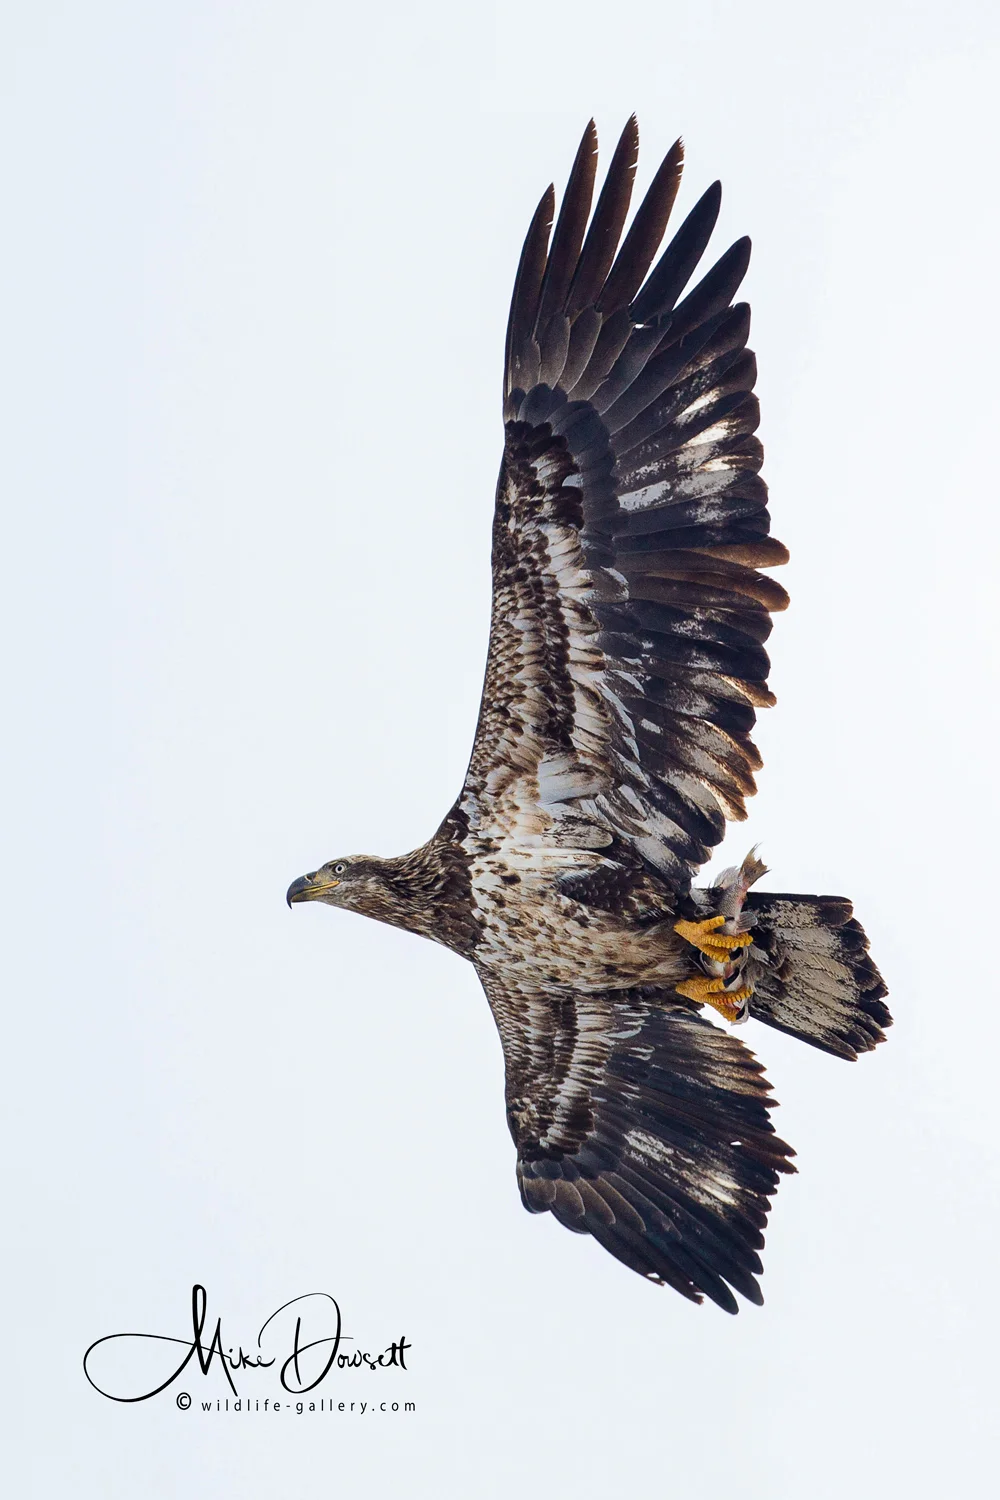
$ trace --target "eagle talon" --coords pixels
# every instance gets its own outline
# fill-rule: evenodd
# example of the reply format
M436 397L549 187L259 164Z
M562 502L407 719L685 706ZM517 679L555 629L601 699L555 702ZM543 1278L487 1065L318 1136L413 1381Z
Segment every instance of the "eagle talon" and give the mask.
M682 981L675 986L676 992L689 999L709 1005L715 1009L729 1022L734 1024L747 1019L749 1001L753 993L752 985L745 985L734 991L725 991L726 978L698 977Z
M674 930L686 941L714 961L725 963L734 950L749 946L753 940L750 932L740 932L730 935L718 930L724 925L727 919L724 915L717 915L697 922L679 920L674 925Z

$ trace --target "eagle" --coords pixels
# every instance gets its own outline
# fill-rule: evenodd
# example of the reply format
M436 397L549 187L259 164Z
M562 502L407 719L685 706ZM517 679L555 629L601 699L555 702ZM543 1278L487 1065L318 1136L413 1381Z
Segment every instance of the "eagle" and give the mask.
M492 530L492 620L481 709L464 787L434 836L402 857L337 856L289 886L288 904L316 901L366 915L441 943L473 963L494 1018L504 1054L506 1108L523 1206L587 1235L645 1279L736 1313L736 1293L760 1305L761 1248L770 1201L794 1154L770 1123L771 1090L754 1055L730 1028L753 1019L845 1060L875 1048L891 1021L885 987L848 899L753 891L765 868L753 852L707 887L693 884L730 821L744 819L761 760L751 737L757 709L773 703L765 641L788 595L767 572L789 556L770 531L747 303L734 301L750 261L750 239L736 241L689 290L720 211L720 183L710 185L658 256L683 172L683 141L672 145L625 232L639 150L635 116L620 136L593 212L598 136L587 124L556 219L553 186L544 192L528 228L514 284L506 338L503 395L504 441Z

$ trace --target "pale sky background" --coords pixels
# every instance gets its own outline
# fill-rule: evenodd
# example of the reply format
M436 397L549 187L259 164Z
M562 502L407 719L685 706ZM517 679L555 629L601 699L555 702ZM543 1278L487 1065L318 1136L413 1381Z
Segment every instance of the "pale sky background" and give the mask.
M7 0L0 23L2 182L5 811L5 1315L0 1347L5 1460L13 1495L77 1500L347 1493L448 1497L656 1495L781 1500L991 1494L995 1473L998 1239L995 1014L998 537L996 467L999 9L988 3L779 3L367 4L200 0ZM751 1023L742 1035L766 1063L801 1173L780 1187L765 1251L765 1306L732 1318L648 1286L595 1245L521 1209L503 1111L501 1052L472 968L433 944L324 908L285 910L286 884L336 852L401 852L428 837L459 789L471 741L485 654L503 331L519 243L544 184L563 182L587 117L596 114L605 159L631 109L642 129L641 186L678 133L689 147L680 215L717 175L725 187L715 254L744 232L755 240L749 278L774 528L794 554L782 577L794 600L772 637L777 706L759 729L766 764L749 824L730 831L723 864L759 840L772 888L850 894L888 981L897 1022L885 1047L851 1067ZM415 1400L411 1416L203 1416L197 1403L220 1379L190 1382L195 1408L104 1401L84 1381L80 1358L92 1339L125 1329L182 1335L195 1280L234 1344L297 1293L332 1291L365 1343L413 1342L411 1374L329 1377L326 1396Z

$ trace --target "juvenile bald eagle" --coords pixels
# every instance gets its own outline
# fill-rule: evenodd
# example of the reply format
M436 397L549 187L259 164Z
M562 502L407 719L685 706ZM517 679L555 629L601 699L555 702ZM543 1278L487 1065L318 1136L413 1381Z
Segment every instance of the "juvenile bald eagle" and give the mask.
M751 892L764 867L752 855L709 889L691 885L730 819L742 819L760 759L750 737L757 707L772 704L764 643L787 594L761 570L787 561L786 548L770 538L747 304L732 302L748 265L750 241L738 240L684 296L717 220L720 184L705 191L652 268L681 179L683 144L672 146L622 241L638 153L636 119L626 124L591 218L597 144L593 121L583 135L551 240L554 189L544 192L524 242L509 315L504 378L505 443L495 504L491 633L480 716L465 786L438 830L421 848L399 858L339 857L291 884L287 900L341 906L433 939L470 959L479 974L505 1051L507 1111L523 1204L593 1238L643 1277L736 1312L733 1290L759 1304L762 1232L779 1173L795 1170L769 1119L770 1089L757 1062L738 1038L701 1014L706 1004L732 1024L752 1018L847 1060L875 1047L891 1020L864 933L844 898Z

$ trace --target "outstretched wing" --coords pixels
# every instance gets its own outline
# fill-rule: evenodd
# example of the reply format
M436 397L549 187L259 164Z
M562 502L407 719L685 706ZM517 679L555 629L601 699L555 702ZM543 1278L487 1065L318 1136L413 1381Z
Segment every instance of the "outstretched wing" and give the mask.
M633 117L620 140L588 230L597 151L593 123L584 134L549 248L554 202L551 187L542 199L525 240L511 305L505 369L505 447L494 520L492 631L482 709L463 802L475 836L544 842L550 828L588 828L591 848L617 838L682 891L723 834L725 818L743 818L759 758L749 736L757 706L774 701L767 689L769 612L788 603L783 589L757 569L787 560L786 550L770 538L754 395L755 359L746 348L749 308L731 303L749 262L749 240L736 243L682 299L719 213L719 185L708 188L649 273L678 187L683 153L679 142L670 150L620 246L637 158L637 128Z
M505 1051L507 1120L518 1152L517 1173L523 1203L530 1212L550 1211L566 1228L590 1234L625 1265L699 1303L705 1295L731 1313L739 1309L730 1287L757 1304L763 1300L757 1280L765 1221L780 1172L793 1172L790 1148L775 1135L768 1116L770 1088L752 1054L737 1039L701 1017L672 994L646 988L585 995L525 993L480 972Z

